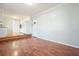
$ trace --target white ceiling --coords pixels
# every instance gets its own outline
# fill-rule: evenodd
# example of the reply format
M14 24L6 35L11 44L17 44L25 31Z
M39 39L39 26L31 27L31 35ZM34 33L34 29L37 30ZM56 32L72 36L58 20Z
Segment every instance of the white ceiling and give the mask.
M55 6L59 4L60 3L33 3L33 5L29 5L24 3L0 3L0 13L4 12L2 13L10 15L15 15L22 16L20 15L25 16L33 15L45 10Z

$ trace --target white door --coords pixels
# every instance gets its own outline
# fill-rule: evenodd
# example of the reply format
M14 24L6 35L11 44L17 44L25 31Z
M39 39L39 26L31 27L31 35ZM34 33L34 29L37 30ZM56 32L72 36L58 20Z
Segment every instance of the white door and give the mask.
M16 33L20 31L19 26L19 21L15 20L13 20L13 33Z
M31 34L31 23L32 25L30 18L26 18L22 20L21 19L20 23L22 26L22 28L20 30L21 32L27 34Z

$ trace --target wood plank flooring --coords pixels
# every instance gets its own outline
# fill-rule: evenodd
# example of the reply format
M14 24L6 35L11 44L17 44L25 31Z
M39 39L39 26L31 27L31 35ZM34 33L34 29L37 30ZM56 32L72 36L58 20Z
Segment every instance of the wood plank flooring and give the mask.
M27 34L19 33L11 33L4 35L0 36L0 42L5 41L10 41L14 40L21 39L33 36L31 34Z
M48 41L34 37L25 37L27 38L23 38L19 40L8 41L0 42L0 56L79 56L79 49L64 45L53 42Z

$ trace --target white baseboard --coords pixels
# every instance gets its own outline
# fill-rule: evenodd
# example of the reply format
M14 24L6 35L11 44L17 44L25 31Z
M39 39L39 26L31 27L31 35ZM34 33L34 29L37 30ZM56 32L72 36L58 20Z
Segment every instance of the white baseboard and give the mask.
M52 40L50 38L49 40L45 38L36 36L33 37L35 37L46 40L54 42L65 45L70 46L75 48L79 48L79 46L73 45L66 43L61 42Z
M75 48L79 48L79 46L73 45L66 43L61 42L52 40L47 40L50 41L55 42L61 44L73 47ZM45 38L45 40L46 40L46 39Z

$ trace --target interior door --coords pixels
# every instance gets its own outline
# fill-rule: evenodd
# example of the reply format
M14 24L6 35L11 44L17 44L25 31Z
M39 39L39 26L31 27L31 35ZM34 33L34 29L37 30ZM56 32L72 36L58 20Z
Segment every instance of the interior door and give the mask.
M17 20L13 20L13 33L16 33L20 31L19 26L19 21Z

